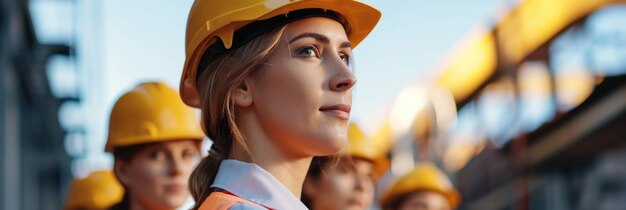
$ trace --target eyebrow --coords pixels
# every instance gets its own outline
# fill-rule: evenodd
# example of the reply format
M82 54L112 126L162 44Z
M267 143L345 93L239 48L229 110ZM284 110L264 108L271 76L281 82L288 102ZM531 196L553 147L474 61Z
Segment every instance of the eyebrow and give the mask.
M305 38L312 38L317 39L315 40L325 43L323 44L328 44L330 43L330 39L326 36L318 33L306 32L307 33L303 33L293 38L289 41L289 45L290 44L300 39ZM346 42L341 43L340 48L351 48L351 43L348 41L344 41Z

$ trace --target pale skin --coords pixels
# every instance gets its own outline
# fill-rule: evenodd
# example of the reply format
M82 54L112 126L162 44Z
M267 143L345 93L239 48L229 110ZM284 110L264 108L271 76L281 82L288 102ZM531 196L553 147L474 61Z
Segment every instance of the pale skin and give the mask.
M398 210L452 210L446 198L441 194L436 192L428 191L418 191L420 192L415 192L409 195L400 206Z
M169 210L181 207L189 197L188 184L189 177L193 169L200 159L199 144L199 140L177 140L175 141L167 141L151 144L141 149L128 161L120 160L116 160L115 165L116 174L122 183L127 187L130 198L130 210L136 210L152 209L159 210Z
M352 89L357 80L349 65L352 53L350 44L343 26L335 20L319 17L314 17L297 21L287 25L276 49L264 66L248 77L232 96L237 108L236 116L237 122L249 149L249 154L240 144L234 144L229 158L255 163L270 173L298 198L300 197L304 180L313 156L334 154L346 145L348 120L352 98Z
M324 167L321 176L315 179L306 179L304 186L304 192L312 200L312 210L365 210L371 207L374 197L375 180L374 169L374 164L370 161L362 159L353 159L353 162L343 160L336 165L329 163Z

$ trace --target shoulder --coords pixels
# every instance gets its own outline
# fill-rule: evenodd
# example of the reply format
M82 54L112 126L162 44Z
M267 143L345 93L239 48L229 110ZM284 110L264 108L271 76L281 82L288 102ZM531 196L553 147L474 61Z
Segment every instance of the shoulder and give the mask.
M267 209L255 204L249 203L237 203L235 204L228 209L230 210L267 210Z

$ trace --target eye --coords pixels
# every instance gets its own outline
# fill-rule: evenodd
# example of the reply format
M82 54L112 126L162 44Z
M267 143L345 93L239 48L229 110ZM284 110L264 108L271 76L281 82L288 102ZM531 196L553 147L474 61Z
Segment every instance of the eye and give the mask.
M347 174L351 171L346 167L337 167L336 170L337 168L337 172L339 172L341 174Z
M355 171L356 172L350 165L344 164L340 164L342 165L337 165L336 168L337 172L342 175L355 175Z
M346 54L341 54L343 55L340 55L341 60L348 66L350 66L350 64L351 60L350 55Z
M165 152L161 150L156 150L152 151L148 154L151 161L152 160L157 161L166 159L165 158Z
M196 151L189 149L187 149L183 151L182 155L183 159L192 159L196 157L197 156L197 152L194 152Z
M319 58L320 56L320 54L318 48L312 45L308 45L299 49L297 53L298 57L302 57L309 58L314 57Z

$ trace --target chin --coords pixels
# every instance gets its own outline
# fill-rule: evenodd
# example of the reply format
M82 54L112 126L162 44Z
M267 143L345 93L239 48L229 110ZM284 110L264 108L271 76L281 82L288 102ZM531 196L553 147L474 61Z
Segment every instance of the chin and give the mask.
M345 138L325 138L318 141L316 142L323 142L316 148L318 148L314 156L325 156L332 155L339 152L340 151L345 147L347 143L347 139Z
M163 205L168 207L171 209L175 209L180 207L184 205L186 200L186 197L176 196L171 196L162 200Z
M352 205L347 208L345 209L348 210L366 210L366 209L360 206L356 205Z

